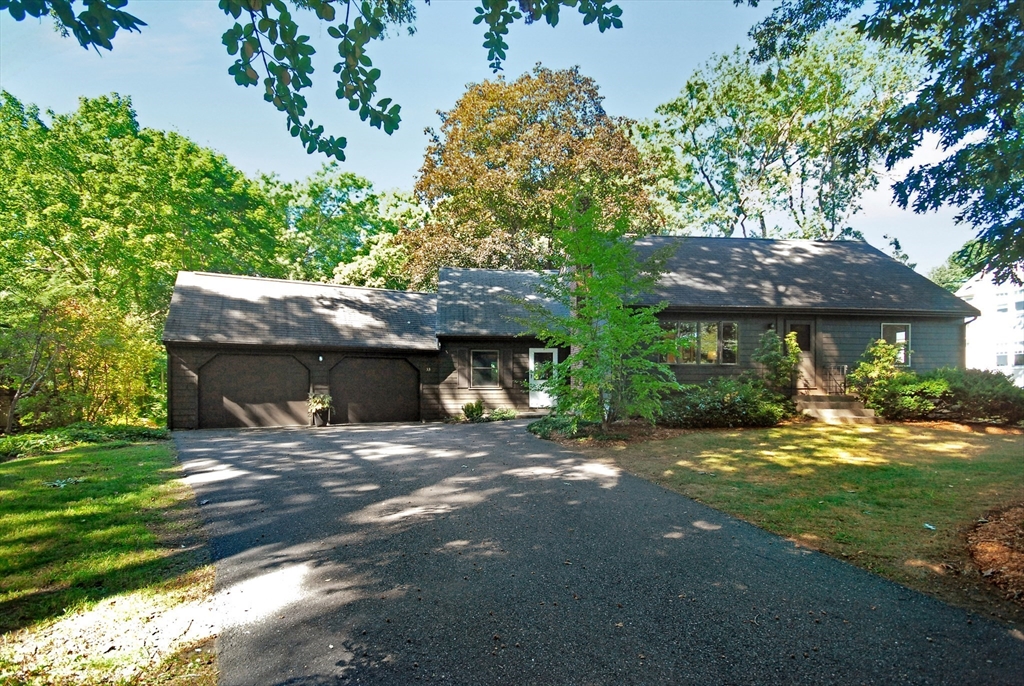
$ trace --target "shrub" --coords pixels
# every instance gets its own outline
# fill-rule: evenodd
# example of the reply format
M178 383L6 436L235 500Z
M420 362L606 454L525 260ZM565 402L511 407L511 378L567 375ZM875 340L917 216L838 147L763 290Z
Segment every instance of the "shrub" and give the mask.
M516 419L517 415L516 411L511 408L498 408L489 413L488 419L492 421L500 421Z
M792 404L787 400L781 399L758 381L732 379L719 377L700 385L686 385L663 404L660 425L682 428L703 428L752 426L757 427L772 426L793 414Z
M794 384L801 357L796 332L790 332L783 341L774 330L768 330L760 337L758 347L752 354L752 360L762 365L761 380L767 389L778 395L788 396Z
M552 435L557 434L569 438L577 437L585 427L598 426L600 422L582 420L577 415L561 414L549 414L543 418L528 425L527 429L539 437L548 440Z
M477 401L464 404L462 408L462 411L466 419L470 421L479 421L483 416L484 410L482 400L477 400Z
M944 383L947 391L931 414L934 418L1014 424L1024 420L1024 389L1015 386L1007 375L996 372L970 369L943 368L921 375L921 382Z
M48 430L38 433L15 434L0 438L0 460L40 455L83 444L124 443L142 442L167 439L169 432L165 429L157 429L139 426L110 426L79 423Z

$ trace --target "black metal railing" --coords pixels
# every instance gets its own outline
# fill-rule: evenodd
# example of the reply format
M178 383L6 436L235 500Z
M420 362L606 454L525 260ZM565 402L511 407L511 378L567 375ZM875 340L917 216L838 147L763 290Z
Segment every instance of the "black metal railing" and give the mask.
M845 395L847 392L847 379L848 365L832 365L827 368L826 392L831 395Z

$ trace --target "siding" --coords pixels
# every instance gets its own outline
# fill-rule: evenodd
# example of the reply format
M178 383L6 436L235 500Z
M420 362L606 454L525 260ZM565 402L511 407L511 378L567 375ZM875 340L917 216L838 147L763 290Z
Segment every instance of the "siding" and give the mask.
M529 394L527 389L529 349L547 347L535 338L500 338L454 339L442 340L438 366L439 373L436 389L429 389L438 416L455 416L461 413L464 404L481 400L485 409L511 408L522 411L529 410ZM471 388L470 353L474 350L497 350L499 354L499 388ZM559 360L564 359L568 354L567 349L559 352Z
M823 318L817 318L819 356L818 369L831 365L847 365L852 370L869 344L881 337L881 324L886 323L906 323L911 325L911 371L923 372L946 366L963 367L965 358L964 320L960 318L940 319L905 317L869 318Z

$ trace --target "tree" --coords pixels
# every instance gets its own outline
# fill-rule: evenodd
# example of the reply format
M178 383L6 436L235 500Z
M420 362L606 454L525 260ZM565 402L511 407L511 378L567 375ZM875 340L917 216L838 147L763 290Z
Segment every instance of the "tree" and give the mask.
M416 209L411 199L376 193L370 181L351 173L341 172L336 162L330 162L301 183L283 183L272 177L264 178L264 189L283 216L286 227L277 250L278 259L283 263L288 278L312 281L330 281L336 268L368 253L367 242L380 233L395 234L402 228L416 225Z
M865 135L870 145L885 151L885 164L890 168L912 157L926 134L936 134L947 156L939 162L914 165L893 188L898 204L922 213L948 204L959 209L956 219L977 229L976 238L959 255L969 272L990 271L998 282L1020 279L1014 272L1024 261L1024 62L1024 3L1019 0L935 1L878 0L855 26L858 33L892 48L923 55L927 77L909 101L880 119ZM782 0L770 16L750 32L757 44L754 55L763 60L794 54L804 49L809 35L826 25L844 19L864 5L864 0ZM747 0L756 7L759 0Z
M36 107L26 107L7 92L0 93L0 248L18 264L10 267L48 273L62 272L72 284L89 284L98 296L116 303L122 311L153 315L166 311L177 270L184 269L275 276L284 274L275 257L280 229L275 210L258 187L221 157L179 135L140 128L128 98L114 96L80 100L79 110L68 115L50 112L47 124Z
M283 222L258 185L230 166L224 158L175 134L140 128L128 99L115 96L82 100L76 113L46 115L3 92L0 96L0 387L15 395L10 420L42 425L85 419L147 417L159 421L163 392L158 339L161 320L168 306L176 273L184 268L273 276L284 275L276 253Z
M944 263L933 268L928 272L927 277L933 282L951 292L955 293L965 283L971 278L972 274L969 269L965 268L957 259L957 253L947 258Z
M850 30L826 32L815 37L801 54L759 65L738 51L716 58L688 79L679 98L656 108L660 118L639 127L647 154L657 160L668 187L662 186L683 228L697 228L709 234L772 237L782 236L830 240L861 237L847 223L860 208L859 197L878 184L879 151L864 143L863 132L897 109L912 86L913 65L897 53L868 44ZM856 158L848 153L856 145Z
M660 413L662 397L679 386L670 368L659 360L671 351L674 342L668 339L655 314L665 306L640 306L641 298L651 290L663 270L667 255L658 254L642 262L633 248L626 206L612 218L599 206L589 188L583 187L573 194L558 197L552 211L553 271L544 278L539 294L564 305L569 314L559 315L542 305L523 302L531 317L525 321L533 333L550 347L570 348L570 356L554 365L544 387L556 399L554 413L578 420L599 421L605 426L618 419L641 417L652 423Z
M439 266L527 269L549 267L556 200L581 184L590 188L595 205L610 216L617 216L625 202L633 209L630 227L646 233L657 223L645 191L647 169L624 131L626 122L612 118L605 113L596 83L574 69L553 71L540 67L509 84L502 79L471 85L452 110L441 114L441 132L429 131L432 136L416 186L416 193L432 214L422 229L400 235L409 255L408 271L415 287L432 287Z
M337 77L337 98L346 100L350 110L357 111L361 120L390 134L400 126L400 106L388 98L377 99L377 84L382 72L374 66L367 50L371 41L385 38L389 29L405 26L412 32L416 14L413 0L219 0L220 10L237 21L221 36L229 54L237 57L228 71L236 83L245 87L263 85L264 99L284 114L290 134L299 138L309 153L320 152L344 161L346 140L325 134L324 127L305 119L307 103L302 91L312 85L314 50L307 35L302 34L293 10L308 10L327 26L326 31L337 42L340 59L332 68ZM50 16L64 36L72 34L84 48L112 50L112 42L119 30L140 32L146 23L125 10L129 0L82 0L83 9L77 11L76 0L0 0L0 11L6 10L17 21L30 17ZM513 23L524 18L527 23L543 20L553 27L558 23L562 6L578 8L585 24L596 23L600 31L621 27L621 8L605 0L480 0L473 23L486 25L484 45L493 71L500 71L508 46L504 39Z

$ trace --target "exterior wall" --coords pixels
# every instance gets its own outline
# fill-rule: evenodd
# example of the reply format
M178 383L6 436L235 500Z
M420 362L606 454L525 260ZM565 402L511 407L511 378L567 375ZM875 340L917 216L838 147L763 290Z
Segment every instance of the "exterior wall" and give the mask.
M437 386L438 358L436 353L427 352L371 351L328 351L232 346L197 346L168 344L168 428L173 429L199 429L199 383L202 367L219 354L276 355L291 355L310 371L310 391L318 393L330 393L330 372L342 359L365 357L384 357L404 359L419 371L420 387L419 399L421 419L430 420L442 418L437 410L434 390Z
M818 370L821 374L827 365L847 365L851 372L869 344L881 337L881 327L883 323L911 324L910 342L911 354L909 370L923 372L946 366L963 367L965 363L965 326L962 318L888 317L884 318L820 317L817 321L817 344L819 352Z
M965 366L965 329L963 318L831 316L817 316L791 312L781 312L758 315L742 315L674 310L658 314L665 321L736 322L739 330L737 364L690 364L670 365L681 384L701 383L717 376L737 376L748 371L757 371L759 366L750 359L763 333L772 327L782 335L786 330L788 322L813 322L814 350L814 378L806 384L813 388L829 392L829 367L844 365L851 371L869 344L881 337L881 324L886 323L911 324L911 371L926 371L945 366Z
M538 340L527 338L481 338L477 339L443 339L438 360L439 376L437 386L433 389L424 389L430 397L423 400L429 404L438 417L455 416L461 413L463 404L482 400L485 409L511 408L521 411L529 410L529 393L527 388L529 356L529 349L547 347ZM470 354L471 350L496 350L499 354L499 388L473 388L471 383ZM559 350L559 360L563 360L568 354L568 350Z

